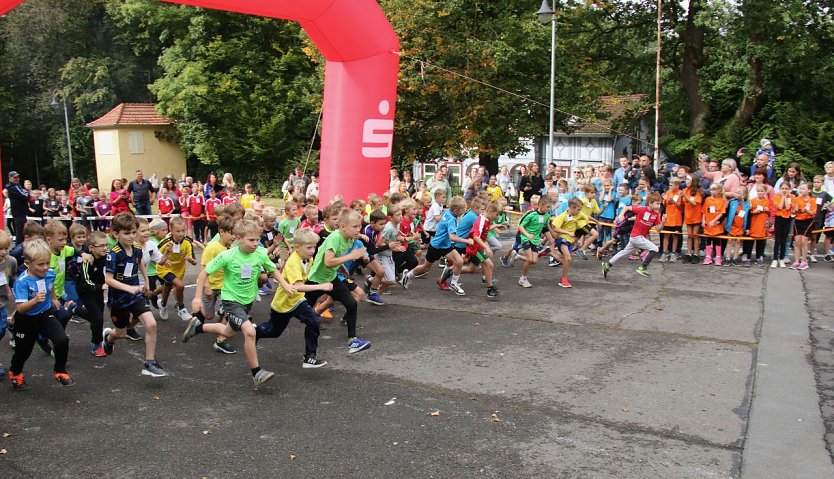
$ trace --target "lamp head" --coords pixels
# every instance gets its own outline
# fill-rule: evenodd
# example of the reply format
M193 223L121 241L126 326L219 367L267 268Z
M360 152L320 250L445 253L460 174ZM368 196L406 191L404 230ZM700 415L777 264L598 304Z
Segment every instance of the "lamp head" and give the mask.
M555 12L551 7L548 0L543 0L540 9L536 13L536 15L541 22L546 24L554 20Z

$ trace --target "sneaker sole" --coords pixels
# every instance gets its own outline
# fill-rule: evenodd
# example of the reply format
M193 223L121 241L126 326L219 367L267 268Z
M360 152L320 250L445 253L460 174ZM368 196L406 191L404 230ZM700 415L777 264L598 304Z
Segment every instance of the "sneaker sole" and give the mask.
M373 305L382 306L386 304L383 302L377 302L366 298L365 301L366 302Z
M563 288L572 288L572 285L565 285L561 283L558 283L559 286Z
M146 369L143 369L141 374L145 376L154 377L167 377L168 373L163 373L161 374L152 372Z
M192 323L200 321L195 317L190 319L186 329L183 333L181 337L181 343L187 343L193 336L191 333L192 329L197 327Z
M269 373L265 374L261 380L255 382L255 386L259 386L264 384L273 378L274 378L275 374L272 372L267 372Z
M317 364L312 364L304 362L303 361L302 368L306 369L311 368L319 368L325 366L327 363L327 361L324 361Z
M140 341L144 338L140 336L138 337L134 337L126 336L126 339L136 342L136 341Z
M213 344L213 349L216 351L226 354L236 354L237 351L236 350L232 351L228 351L216 345L218 344L216 343Z
M368 343L358 348L349 348L348 354L353 354L370 348L372 344Z

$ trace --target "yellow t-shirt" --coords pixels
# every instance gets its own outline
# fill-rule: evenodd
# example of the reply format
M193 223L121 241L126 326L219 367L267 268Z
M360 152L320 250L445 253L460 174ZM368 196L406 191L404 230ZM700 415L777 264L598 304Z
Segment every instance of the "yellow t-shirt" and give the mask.
M219 241L211 241L204 249L201 259L201 265L205 266L219 254L228 249ZM220 270L207 276L208 282L212 290L221 290L223 285L224 271Z
M585 225L580 225L581 222L587 223L588 218L581 211L575 215L571 216L569 215L569 211L566 211L554 217L551 221L553 227L569 232L569 234L559 234L560 239L573 243L575 231Z
M500 186L487 186L486 191L490 196L491 201L496 201L500 198L504 197L503 191Z
M186 258L190 257L194 258L193 251L192 240L187 236L179 243L174 242L171 234L168 234L158 245L160 252L164 255L169 244L171 245L168 255L168 264L165 266L161 265L157 265L157 275L161 278L169 273L173 273L176 277L181 279L185 277L186 262Z
M293 252L288 259L282 271L282 275L289 285L293 285L300 281L305 283L311 264L312 266L313 257L303 262L301 257L297 252ZM277 312L282 313L286 313L293 310L303 301L305 301L305 294L300 291L290 297L279 285L275 296L271 304L271 308Z
M242 206L246 209L249 209L251 206L251 201L254 200L255 196L254 194L242 194L240 197L240 202Z

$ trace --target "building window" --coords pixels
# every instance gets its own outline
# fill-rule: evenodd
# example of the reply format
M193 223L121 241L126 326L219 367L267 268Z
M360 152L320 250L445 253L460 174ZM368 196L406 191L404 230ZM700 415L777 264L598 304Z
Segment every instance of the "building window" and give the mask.
M144 154L144 132L140 131L129 131L129 152L132 154Z
M112 131L95 131L94 135L95 139L95 145L97 153L103 155L115 155L114 142L114 135Z

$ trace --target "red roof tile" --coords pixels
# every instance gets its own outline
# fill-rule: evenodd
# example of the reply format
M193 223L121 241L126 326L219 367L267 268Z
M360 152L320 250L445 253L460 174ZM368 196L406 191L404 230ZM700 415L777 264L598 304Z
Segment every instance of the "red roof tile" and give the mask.
M92 128L99 127L105 127L123 125L168 125L173 124L171 120L158 114L155 109L155 105L150 103L122 103L117 106L100 118L85 125Z

